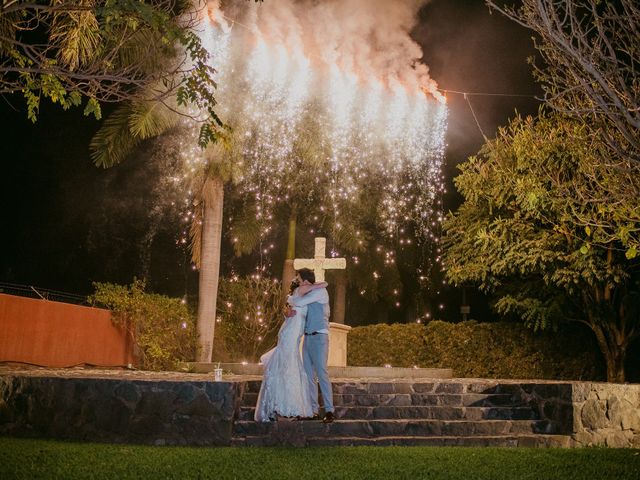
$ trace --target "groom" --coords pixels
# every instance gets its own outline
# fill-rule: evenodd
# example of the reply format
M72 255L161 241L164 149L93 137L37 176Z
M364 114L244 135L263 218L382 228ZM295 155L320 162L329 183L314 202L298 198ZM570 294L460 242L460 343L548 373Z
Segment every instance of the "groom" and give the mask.
M323 420L324 424L334 422L334 410L332 394L332 386L329 379L327 367L329 343L329 296L326 288L318 288L300 297L295 298L293 302L293 308L307 305L307 313L305 321L305 340L303 346L303 364L308 379L308 383L314 415L313 419L319 419L318 388L316 384L317 379L322 395L325 413ZM299 285L315 284L315 275L312 270L304 268L296 271L296 280Z

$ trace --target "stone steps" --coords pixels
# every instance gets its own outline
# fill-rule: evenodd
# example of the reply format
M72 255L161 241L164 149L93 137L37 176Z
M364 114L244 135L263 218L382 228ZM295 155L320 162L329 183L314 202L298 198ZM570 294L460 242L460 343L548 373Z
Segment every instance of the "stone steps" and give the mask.
M259 423L252 421L261 381L247 381L236 414L231 444L252 446L269 445L319 446L324 445L403 445L518 446L544 447L570 445L569 426L541 414L539 399L553 397L560 387L514 382L491 382L479 380L418 380L414 379L396 380L377 379L369 382L363 381L337 380L333 382L333 395L336 421L328 425L318 421L294 421L282 418L273 422Z
M462 419L473 420L537 420L537 415L530 407L470 407L448 406L336 406L335 415L337 420L358 419L427 419L458 420ZM256 407L242 406L239 411L238 420L253 420Z
M567 435L552 435L537 434L533 435L507 435L485 436L389 436L365 437L328 436L310 437L291 437L284 439L280 437L258 436L236 437L232 438L232 446L251 446L256 447L284 445L303 447L305 446L438 446L483 447L537 447L541 448L550 447L556 448L561 447L568 448L571 444L571 437Z

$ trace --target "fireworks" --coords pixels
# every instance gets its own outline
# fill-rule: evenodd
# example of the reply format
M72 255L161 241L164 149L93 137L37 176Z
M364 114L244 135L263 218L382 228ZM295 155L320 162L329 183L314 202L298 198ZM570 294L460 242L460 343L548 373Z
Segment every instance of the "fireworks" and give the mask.
M386 235L395 238L400 245L410 245L413 241L401 226L413 221L417 227L411 232L425 239L434 239L442 218L439 198L444 190L442 172L447 111L444 100L425 76L426 68L416 68L409 61L398 67L404 52L366 52L365 45L342 37L340 45L349 47L348 52L341 50L334 38L326 37L326 49L318 39L328 34L327 22L314 16L312 21L301 21L300 6L306 2L284 2L268 7L246 2L236 12L221 12L212 3L209 15L203 18L201 36L211 56L211 64L218 72L217 113L233 130L233 153L228 155L241 180L237 185L246 195L249 208L255 209L255 217L265 223L260 235L266 242L276 206L295 201L300 185L308 185L310 197L316 196L321 214L332 218L334 231L343 229L342 213L362 195L363 187L377 181L381 186L378 224ZM195 133L184 140L185 176L198 173L203 155L197 150ZM324 25L325 33L303 31L306 25ZM395 262L394 251L383 251L385 265ZM260 252L266 254L274 248L260 245ZM392 44L404 44L415 50L404 38ZM363 58L378 54L387 60ZM335 31L344 36L340 25L333 25ZM313 189L322 184L324 191L320 194ZM394 13L400 18L406 13L399 10ZM355 26L343 25L347 32ZM332 249L333 257L341 254Z

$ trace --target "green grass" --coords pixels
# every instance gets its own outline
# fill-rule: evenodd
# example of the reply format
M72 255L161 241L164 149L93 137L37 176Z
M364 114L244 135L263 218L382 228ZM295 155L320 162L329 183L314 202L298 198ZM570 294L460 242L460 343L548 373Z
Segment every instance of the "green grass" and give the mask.
M489 479L493 480L542 479L596 479L636 480L640 478L640 450L592 448L586 449L528 449L413 447L343 447L321 448L221 448L154 447L144 446L97 444L8 438L0 438L0 480L54 478L66 479L87 478L132 479L197 478L257 480L262 479L383 479L387 480L406 479Z

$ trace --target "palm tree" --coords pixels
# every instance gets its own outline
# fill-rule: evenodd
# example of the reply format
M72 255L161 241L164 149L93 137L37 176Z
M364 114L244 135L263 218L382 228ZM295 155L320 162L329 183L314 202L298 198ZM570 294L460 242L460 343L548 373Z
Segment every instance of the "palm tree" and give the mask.
M191 228L199 233L200 248L193 247L191 251L199 255L199 262L195 264L199 269L199 285L197 323L198 343L197 356L196 360L200 362L211 362L215 323L220 264L222 224L222 216L224 196L224 182L220 177L212 176L207 176L204 182L200 193L202 222L201 228Z
M211 362L215 329L220 264L225 184L236 180L239 176L238 162L234 161L233 148L216 144L205 151L205 166L195 180L196 188L195 213L191 226L191 245L192 259L199 271L199 285L197 322L198 342L196 357L197 362Z
M193 190L196 194L194 204L196 209L191 228L191 246L192 258L199 270L199 295L197 325L198 336L197 361L210 363L215 324L222 226L222 213L224 198L224 185L238 176L232 164L235 158L228 134L222 140L208 147L202 154L201 167L193 179ZM136 145L143 140L161 135L178 124L180 117L174 110L161 103L153 102L137 102L123 105L107 118L103 126L96 134L91 142L92 158L96 165L107 168L122 162Z

